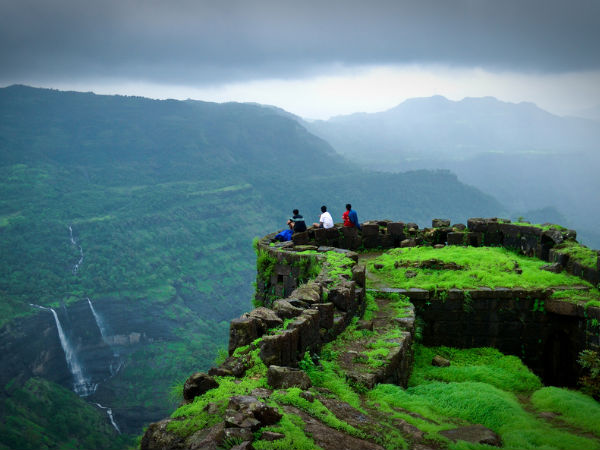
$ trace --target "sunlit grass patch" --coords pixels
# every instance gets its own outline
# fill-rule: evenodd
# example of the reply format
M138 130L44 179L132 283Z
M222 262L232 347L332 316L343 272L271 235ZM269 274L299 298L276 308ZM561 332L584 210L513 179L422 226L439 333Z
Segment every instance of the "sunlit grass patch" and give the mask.
M554 387L544 387L533 394L531 400L534 406L541 411L549 411L560 414L558 418L576 427L600 437L600 403L596 401L592 398L580 392Z
M547 262L541 260L522 256L503 248L489 247L461 247L449 246L441 249L436 249L429 247L420 247L393 249L368 262L368 269L374 280L396 288L410 288L414 287L431 290L446 290L451 288L472 289L483 287L508 287L535 288L559 286L591 285L577 277L564 273L557 274L539 269ZM454 264L454 270L442 267L442 264L422 264L425 261ZM375 264L382 264L383 268L375 269Z

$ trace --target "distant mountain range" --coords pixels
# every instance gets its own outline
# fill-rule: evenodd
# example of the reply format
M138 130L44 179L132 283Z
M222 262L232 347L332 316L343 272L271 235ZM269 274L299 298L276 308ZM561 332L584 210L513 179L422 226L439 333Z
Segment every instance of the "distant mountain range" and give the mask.
M410 99L392 109L378 113L360 113L307 123L307 128L330 143L339 153L368 168L394 172L419 169L447 169L458 175L459 179L501 200L513 214L550 207L566 217L568 225L580 230L591 245L600 246L600 234L594 228L600 220L600 175L600 122L576 117L560 117L547 112L530 103L506 103L491 97L465 99L461 101L452 101L440 96Z

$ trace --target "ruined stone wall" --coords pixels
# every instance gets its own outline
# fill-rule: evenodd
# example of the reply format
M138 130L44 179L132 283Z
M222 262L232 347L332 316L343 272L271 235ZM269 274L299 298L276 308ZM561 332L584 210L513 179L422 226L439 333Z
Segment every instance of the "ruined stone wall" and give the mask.
M236 349L250 344L260 337L260 357L266 365L296 366L307 351L316 352L323 344L332 340L341 333L355 316L363 315L365 305L364 301L365 267L357 266L358 255L351 251L329 247L295 245L291 242L271 245L272 234L257 242L258 257L261 261L257 276L257 290L255 298L263 305L230 322L229 354L233 355ZM341 275L330 275L325 257L321 254L331 250L343 253L351 262L352 278ZM312 250L318 253L300 254L307 250ZM288 320L287 327L283 328L284 320Z
M474 218L468 220L468 227L460 224L451 227L448 220L433 219L432 228L421 229L414 223L383 221L364 223L361 231L339 226L329 229L310 229L306 232L295 234L291 242L273 243L274 232L257 243L258 267L256 299L264 305L231 322L229 350L231 356L237 348L250 344L260 337L260 357L266 365L296 366L306 351L315 351L341 333L353 318L364 312L365 268L357 265L359 255L351 250L404 247L422 245L439 245L503 246L531 256L558 263L569 272L595 284L600 283L600 261L595 268L584 267L553 250L555 246L576 236L573 230L543 230L538 227L512 224L502 220ZM452 289L447 292L431 292L415 288L407 290L393 290L409 297L423 322L423 336L425 344L464 347L493 346L506 353L520 356L539 375L551 384L572 384L578 372L577 354L585 348L600 349L600 308L583 306L550 298L552 290L494 289L460 290ZM324 253L331 250L344 253L353 260L352 277L330 278L322 267L325 262ZM398 364L408 372L401 379L408 380L412 358ZM307 249L317 253L302 254ZM287 327L283 329L284 320L288 320Z

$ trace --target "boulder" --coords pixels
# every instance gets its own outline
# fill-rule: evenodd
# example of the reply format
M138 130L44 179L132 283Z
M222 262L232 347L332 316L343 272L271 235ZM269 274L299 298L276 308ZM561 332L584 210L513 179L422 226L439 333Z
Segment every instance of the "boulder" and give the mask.
M246 357L236 357L230 356L219 366L215 368L211 368L208 373L208 375L213 376L234 376L238 378L242 377L245 373L248 367L247 360L249 359Z
M291 293L289 297L299 300L308 304L312 304L320 302L321 298L321 287L317 282L312 281L302 285L296 289Z
M312 385L310 379L306 373L299 369L294 369L294 368L271 365L268 370L267 375L267 381L270 386L277 389L284 389L294 387L298 387L305 391L307 389Z
M283 320L271 309L264 307L259 307L254 309L248 313L246 313L241 317L256 318L263 322L266 329L276 328L283 325Z
M544 265L540 267L540 270L548 271L554 273L558 273L562 272L563 268L563 266L559 263L554 263L550 264Z
M435 355L431 363L433 366L440 367L449 367L451 364L449 360L438 355Z
M285 435L281 433L269 431L263 431L261 435L261 440L272 441L283 439Z
M357 330L366 330L373 331L374 327L374 323L373 320L359 320L356 326Z
M190 376L185 382L183 390L183 398L186 403L191 403L195 397L203 394L211 389L217 388L219 385L213 377L203 372L197 372Z
M432 222L432 226L433 228L448 227L450 226L450 220L444 219L433 219Z
M284 299L280 299L273 303L273 309L277 316L284 320L293 318L298 316L302 314L303 309L292 305L290 302Z
M355 281L358 286L365 287L366 279L366 267L362 265L356 265L352 267L352 279Z
M244 346L249 344L264 334L265 331L263 322L257 318L253 317L243 317L238 319L233 319L230 323L229 354L232 355L236 348Z
M228 406L225 415L225 425L226 429L231 428L245 428L249 430L255 431L265 426L272 425L278 422L282 416L276 408L272 407L252 396L235 396L230 398ZM245 440L252 440L252 435L250 438Z
M466 426L448 430L441 431L438 433L455 442L461 440L477 444L482 444L500 447L502 444L501 438L493 431L481 425L477 424L477 425Z

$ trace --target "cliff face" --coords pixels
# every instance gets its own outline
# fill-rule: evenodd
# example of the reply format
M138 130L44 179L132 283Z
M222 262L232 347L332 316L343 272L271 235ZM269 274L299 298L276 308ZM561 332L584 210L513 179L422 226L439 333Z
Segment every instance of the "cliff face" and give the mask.
M362 232L352 229L312 230L294 235L294 242L272 243L273 234L258 242L257 300L264 304L230 323L229 357L219 366L191 376L183 387L184 404L169 419L150 425L142 440L141 449L234 447L241 448L365 448L447 447L451 441L462 440L480 444L518 446L509 431L491 421L483 426L468 414L457 428L452 408L439 409L445 395L451 403L459 402L455 388L465 397L484 395L467 401L482 409L487 386L467 385L469 381L488 382L508 392L530 395L542 387L539 378L522 365L496 351L476 349L463 360L460 351L440 346L441 357L420 344L414 353L413 345L416 335L426 345L452 345L458 347L495 346L532 361L540 376L569 371L573 376L550 380L555 383L573 383L576 377L574 359L583 348L600 350L600 308L583 302L600 298L599 292L580 278L555 278L571 285L567 299L553 294L565 290L547 281L540 288L527 284L530 269L539 272L540 267L522 269L516 261L508 265L520 280L528 287L426 288L377 287L366 290L366 280L386 269L385 264L370 261L380 252L359 254L349 249L426 246L442 255L447 245L505 245L522 254L560 261L542 270L568 270L597 283L600 268L596 252L586 252L594 261L563 252L566 240L574 245L572 230L510 224L494 219L470 219L468 230L463 226L450 227L449 221L434 220L432 229L419 230L416 225L383 221L364 224ZM406 278L418 276L414 270L457 271L466 267L433 258L415 265L402 262L402 251L395 251L400 258L388 268L397 271L406 263L412 268ZM508 373L483 375L480 368L470 374L468 364L503 367ZM427 399L437 411L436 420L414 404L414 398ZM434 432L426 431L433 421L453 423ZM465 385L448 387L448 381L457 379ZM498 382L500 376L512 382ZM438 378L440 386L430 384Z

